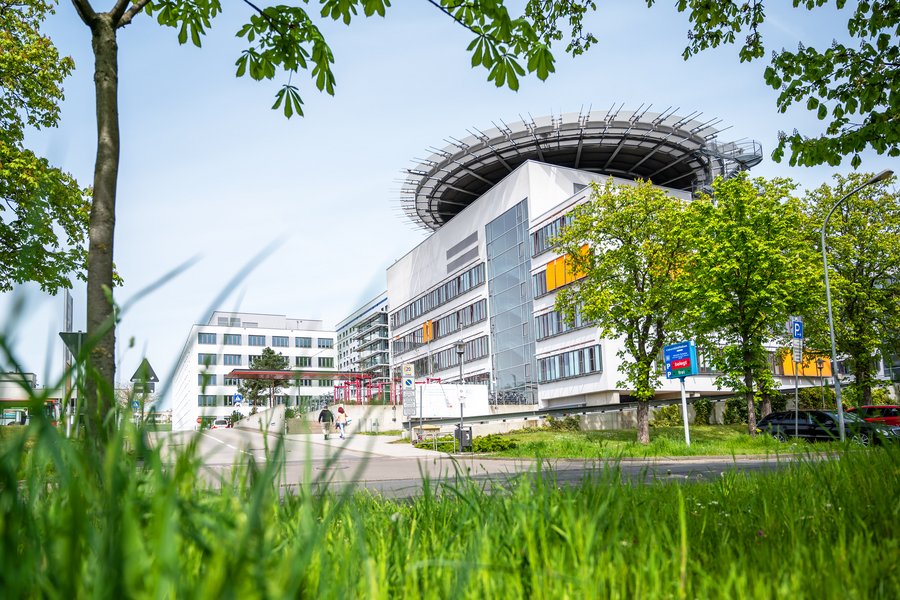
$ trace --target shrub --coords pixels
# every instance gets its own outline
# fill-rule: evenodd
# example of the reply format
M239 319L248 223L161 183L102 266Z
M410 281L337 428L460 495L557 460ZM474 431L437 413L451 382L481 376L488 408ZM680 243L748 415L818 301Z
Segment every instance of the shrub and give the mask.
M707 398L696 398L692 403L695 413L695 418L694 420L695 424L703 425L707 425L710 423L710 419L712 412L712 402Z
M553 431L579 431L581 428L581 420L579 416L567 416L561 419L548 416L545 422L545 429Z
M473 444L475 453L487 453L498 452L513 449L517 447L517 443L511 439L502 435L496 434L492 434L474 438Z
M230 422L233 424L239 422L243 417L243 415L238 411L233 411L230 417Z
M666 406L660 407L654 409L652 418L651 425L655 427L664 427L679 426L683 424L680 404L671 404Z
M285 407L284 419L293 419L298 417L299 413L297 409L289 407Z

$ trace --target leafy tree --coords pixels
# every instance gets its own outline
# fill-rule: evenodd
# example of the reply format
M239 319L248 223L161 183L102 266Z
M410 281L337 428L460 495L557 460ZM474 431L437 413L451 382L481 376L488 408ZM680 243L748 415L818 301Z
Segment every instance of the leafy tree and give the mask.
M800 43L796 51L782 50L774 53L764 76L767 84L778 91L777 108L781 112L798 103L816 114L818 119L827 122L824 133L809 138L795 130L791 135L781 133L772 157L779 162L789 147L791 165L839 165L844 156L852 155L851 164L855 168L862 162L859 153L869 147L881 154L900 157L900 8L900 3L888 0L864 0L847 5L846 0L835 0L836 7L847 15L846 32L851 41L846 44L834 40L829 47L819 49ZM688 13L692 26L684 55L685 59L703 50L733 43L739 34L746 34L738 55L742 62L762 58L766 52L761 29L766 19L764 0L677 0L677 10ZM828 0L793 0L793 6L811 11L828 4ZM650 7L656 0L646 0Z
M721 374L716 383L744 394L748 414L747 421L750 434L755 435L754 381L762 381L767 392L771 387L762 372L771 368L764 344L786 334L784 325L790 316L815 305L820 293L815 253L801 233L804 229L804 218L799 201L790 196L795 184L785 179L749 179L745 173L731 179L717 179L713 184L713 196L702 196L691 204L689 236L693 238L697 250L686 264L687 275L680 293L688 308L686 318L697 336L704 338L704 347L720 346L722 351L711 354L712 362Z
M238 390L252 406L269 406L275 395L279 392L283 381L279 380L257 379L246 379L241 381ZM282 371L288 368L289 360L280 353L275 353L269 346L263 349L262 354L253 360L250 365L251 370L274 371Z
M846 364L860 390L863 405L870 402L882 348L900 348L900 228L900 193L891 190L895 178L866 187L843 203L830 219L826 236L836 344L838 353L847 357ZM806 194L805 203L812 222L811 235L817 247L820 243L820 226L828 212L840 198L869 179L872 174L852 174L847 177L835 175L833 187L826 184ZM820 347L829 347L829 341L822 339Z
M91 351L92 370L87 381L86 398L87 410L99 420L109 409L112 395L103 381L114 381L115 361L115 309L112 299L115 208L120 146L117 96L118 70L117 55L119 30L145 15L155 17L158 24L176 29L178 41L198 46L222 8L219 0L115 0L108 12L96 12L90 0L72 0L78 15L91 31L94 65L98 142L95 166L88 255L87 326L88 336L96 342ZM428 0L444 16L470 31L474 37L468 47L473 67L482 66L493 84L518 90L519 78L529 72L544 80L555 70L551 47L567 36L566 52L577 55L588 49L596 39L582 28L585 13L596 8L593 0L527 0L520 14L512 14L503 0L478 1ZM390 0L318 0L318 9L313 13L300 6L274 5L261 8L248 0L243 0L252 13L248 21L236 34L248 44L235 63L237 77L248 76L257 81L274 79L279 73L288 80L277 93L273 109L282 109L286 117L303 114L301 94L292 77L308 70L316 89L333 95L335 87L334 57L317 22L340 21L347 25L361 12L367 17L386 15ZM96 440L103 442L106 436L105 430Z
M0 201L0 291L9 291L13 284L34 281L51 294L62 288L71 288L71 275L84 276L88 214L90 203L88 191L80 188L74 179L24 147L23 142L26 127L42 128L56 126L59 116L59 103L63 98L62 82L75 66L71 58L61 57L49 38L41 33L40 26L54 4L44 0L0 0Z
M689 239L683 232L687 204L647 182L619 186L609 180L602 186L595 185L590 201L573 210L573 221L559 236L561 250L566 253L574 272L585 276L557 294L556 307L573 323L576 311L581 311L584 320L595 322L603 338L624 337L624 350L618 355L622 360L619 368L625 379L619 386L628 386L638 401L638 419L637 438L640 443L649 444L649 404L659 383L659 372L653 367L663 347L670 325L683 308L673 292L681 273Z

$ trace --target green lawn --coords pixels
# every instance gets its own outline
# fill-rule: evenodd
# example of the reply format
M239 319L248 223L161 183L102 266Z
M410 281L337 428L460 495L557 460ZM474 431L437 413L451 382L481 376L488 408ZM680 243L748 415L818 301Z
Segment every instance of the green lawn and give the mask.
M679 456L734 455L759 455L830 450L832 444L811 444L801 441L781 443L766 435L749 436L746 425L729 425L725 426L694 426L690 427L691 447L685 445L683 427L651 428L651 443L647 446L636 443L636 430L571 431L525 430L504 436L516 442L516 448L496 453L495 456L531 458L536 457L581 458L602 458L607 459Z

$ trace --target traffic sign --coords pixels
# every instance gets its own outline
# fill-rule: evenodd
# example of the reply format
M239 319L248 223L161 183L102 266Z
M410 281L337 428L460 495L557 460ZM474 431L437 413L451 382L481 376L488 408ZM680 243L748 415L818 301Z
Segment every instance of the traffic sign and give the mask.
M130 380L136 382L140 381L157 383L159 380L148 360L145 357Z
M402 393L403 412L404 416L414 416L417 414L416 405L416 400L415 391L412 389L404 389Z
M693 341L686 341L680 343L664 346L664 357L666 376L667 379L681 378L698 374L698 365L696 351L696 347Z
M795 339L803 339L803 324L802 320L798 317L794 317L794 319L792 322L792 337Z
M793 362L798 363L803 362L803 338L794 338L792 341L793 358Z
M410 389L413 388L414 381L411 377L407 377L403 379L403 386L404 390Z
M132 407L134 411L135 411L139 410L140 406L140 404L138 400L133 400L132 403Z
M414 377L414 363L406 363L402 365L402 374L404 378L408 377L410 378Z

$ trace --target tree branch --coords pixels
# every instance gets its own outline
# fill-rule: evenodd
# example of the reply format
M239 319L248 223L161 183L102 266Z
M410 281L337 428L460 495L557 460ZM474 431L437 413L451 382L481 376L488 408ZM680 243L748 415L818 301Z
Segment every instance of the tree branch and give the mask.
M79 16L86 25L90 26L96 14L94 10L90 4L89 0L71 0Z
M134 0L132 6L128 8L117 22L116 24L116 28L124 27L130 24L135 16L140 13L143 9L151 0ZM123 0L126 2L129 0Z

